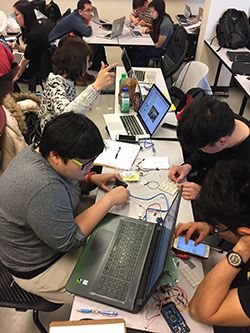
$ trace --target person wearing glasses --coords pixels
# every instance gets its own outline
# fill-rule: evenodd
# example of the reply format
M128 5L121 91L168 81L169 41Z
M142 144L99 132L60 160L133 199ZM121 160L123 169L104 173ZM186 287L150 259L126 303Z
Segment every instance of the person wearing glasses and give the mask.
M230 240L234 243L233 248L227 254L206 276L197 289L189 305L189 310L192 317L197 320L210 325L214 325L214 333L249 333L250 321L250 204L250 165L237 160L232 160L228 161L219 161L214 168L209 171L200 192L198 203L204 217L204 222L190 224L185 228L181 224L177 230L177 235L185 231L187 242L193 232L197 231L199 235L198 239L196 240L197 244L202 241L209 231L213 231Z
M77 261L81 251L81 247L85 242L87 237L113 206L127 203L129 196L128 190L121 186L111 189L106 185L110 180L121 179L117 173L97 174L90 173L94 159L104 150L104 142L96 125L84 115L70 112L56 117L46 124L39 145L26 147L14 158L0 178L0 191L5 194L0 196L0 260L9 269L14 279L23 289L50 300L61 303L72 303L73 295L65 291L65 285ZM81 188L87 183L93 183L107 193L99 201L79 213L78 208L81 196ZM87 198L83 197L82 203L86 202Z
M92 57L92 52L87 43L81 38L77 36L64 36L60 41L57 49L52 59L53 68L53 72L49 74L45 87L41 103L40 120L40 125L42 130L48 121L64 112L75 111L75 112L84 113L88 111L99 96L102 90L111 85L114 81L114 74L111 70L115 67L115 64L107 66L103 63L101 68L94 83L91 84L76 97L75 81L82 75L86 73L90 61Z
M70 14L63 18L59 20L51 31L49 35L49 42L52 44L57 45L60 38L66 34L71 33L71 32L80 37L90 37L93 33L91 25L91 21L93 12L92 5L90 0L79 0L77 4L77 9ZM101 60L107 65L107 61L104 47L100 46L92 46L93 54L93 63L90 70L100 70L101 66ZM89 73L87 77L90 81Z
M174 165L169 169L168 177L182 186L182 196L188 200L194 200L199 193L202 184L206 176L207 171L213 167L217 161L224 160L237 159L246 163L250 163L250 140L249 121L233 112L227 103L217 100L213 95L206 95L194 100L183 115L178 124L177 131L177 135L183 148L191 153L182 165ZM184 180L187 176L187 181Z

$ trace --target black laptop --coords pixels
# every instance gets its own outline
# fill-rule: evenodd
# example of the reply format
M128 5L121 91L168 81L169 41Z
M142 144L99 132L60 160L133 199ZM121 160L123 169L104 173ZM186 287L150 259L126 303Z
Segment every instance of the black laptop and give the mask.
M140 311L150 297L154 292L162 277L164 270L167 257L171 248L176 221L181 195L179 191L174 199L165 218L162 223L152 223L137 219L130 218L112 214L108 214L89 237L85 245L77 263L67 283L66 288L69 292L134 313Z

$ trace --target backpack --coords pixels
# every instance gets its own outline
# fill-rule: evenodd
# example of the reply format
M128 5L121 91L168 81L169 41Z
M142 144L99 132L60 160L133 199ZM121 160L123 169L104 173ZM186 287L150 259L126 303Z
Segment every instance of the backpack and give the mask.
M220 48L223 47L234 49L245 47L249 43L250 39L250 27L248 19L246 13L242 11L230 8L230 9L226 10L223 14L219 20L219 22L216 27L216 34Z
M184 113L185 113L188 107L193 101L194 99L199 98L200 98L205 95L205 91L202 89L198 87L192 88L188 90L186 94L180 89L176 87L172 86L169 91L171 98L173 102L176 107L175 111L177 120L179 121Z
M45 10L46 16L55 24L58 20L62 16L61 13L59 6L52 0L47 6L46 4Z

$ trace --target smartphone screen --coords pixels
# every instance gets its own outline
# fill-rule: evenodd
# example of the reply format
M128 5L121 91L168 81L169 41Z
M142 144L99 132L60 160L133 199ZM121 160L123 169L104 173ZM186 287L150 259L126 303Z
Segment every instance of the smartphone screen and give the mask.
M200 243L199 245L195 245L194 241L193 240L189 240L188 244L185 243L185 237L181 237L178 237L177 244L175 244L177 249L178 249L185 252L191 253L198 256L205 257L206 255L207 244Z

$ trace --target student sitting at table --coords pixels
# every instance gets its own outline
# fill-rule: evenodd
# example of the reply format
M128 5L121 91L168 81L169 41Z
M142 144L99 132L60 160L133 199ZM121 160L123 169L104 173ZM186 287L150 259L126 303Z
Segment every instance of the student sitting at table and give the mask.
M130 15L131 25L138 26L145 26L151 28L152 24L152 18L150 14L150 9L148 8L148 4L149 4L148 0L133 0L133 4L132 5L133 9L133 13Z
M150 14L153 20L152 27L150 33L151 36L155 45L147 47L142 47L134 49L132 59L133 66L147 67L149 62L150 58L156 58L160 57L165 54L166 47L174 31L173 22L170 16L165 13L165 0L154 0L149 3L148 7L150 11ZM149 32L149 28L145 27L143 32Z
M94 83L90 85L76 97L76 91L74 81L77 80L79 76L83 75L86 71L92 55L89 46L84 40L77 36L64 36L61 40L52 60L53 64L53 73L50 73L45 86L44 94L42 98L40 116L42 130L48 121L64 112L73 111L80 113L84 113L90 109L95 100L99 97L101 90L111 85L114 80L114 73L109 71L116 65L110 65L106 67L103 62L101 68Z
M174 181L181 184L183 197L188 200L192 200L196 198L199 193L202 184L206 176L206 172L215 165L218 160L224 160L237 159L246 163L250 163L250 146L249 121L236 114L232 111L227 103L217 100L213 95L205 95L192 103L182 117L178 124L177 131L177 135L183 147L194 152L188 157L182 165L175 165L171 167L169 172L168 177ZM195 177L190 178L189 173L198 173ZM189 181L183 181L187 175Z
M121 179L119 175L114 173L98 174L89 173L94 160L104 150L104 142L96 125L85 116L73 112L69 112L55 118L46 125L38 146L29 146L21 151L11 162L0 178L0 192L5 194L0 196L0 260L12 274L14 279L23 289L50 300L61 303L72 303L73 295L65 291L66 283L76 263L87 237L113 206L127 203L129 196L128 190L121 186L111 189L106 184L113 179ZM81 195L81 190L87 183L93 183L107 193L97 202L79 213L79 207ZM87 198L83 197L81 203L86 205Z
M77 9L70 14L59 20L51 31L49 35L49 42L53 44L63 36L71 32L81 37L90 37L92 34L91 20L92 16L92 5L90 0L79 0L77 4ZM107 65L107 61L105 53L104 47L100 46L92 46L93 54L93 62L91 68L93 70L100 70L101 64L100 66L102 60ZM88 75L85 75L85 79L90 79L89 73Z
M21 52L24 52L24 56L20 62L18 70L15 75L14 82L19 80L20 78L30 80L29 87L29 91L35 91L36 83L35 75L41 70L42 55L50 46L47 35L41 28L38 22L34 11L34 7L32 3L26 0L18 0L14 5L14 14L17 22L21 28L22 34L22 38L26 46L24 47L12 42L11 46Z
M182 224L177 226L177 235L186 232L186 242L194 232L198 235L197 244L204 240L209 231L218 233L229 240L234 238L234 247L206 276L197 289L189 305L189 310L192 317L197 320L210 325L214 325L214 333L249 333L250 321L250 204L250 165L245 163L234 160L228 161L219 161L214 168L209 171L200 193L198 200L199 205L207 222L194 222L186 225Z

